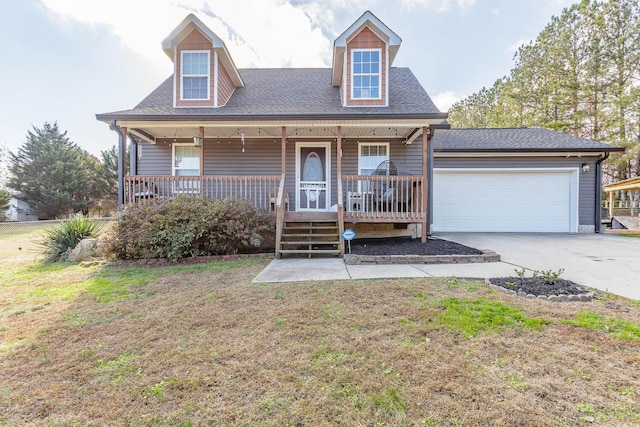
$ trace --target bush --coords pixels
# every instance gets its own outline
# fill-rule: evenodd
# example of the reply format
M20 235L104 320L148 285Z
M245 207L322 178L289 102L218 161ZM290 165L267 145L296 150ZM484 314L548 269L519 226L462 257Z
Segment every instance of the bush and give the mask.
M111 251L120 259L161 258L177 258L195 256L245 253L253 253L274 247L275 233L275 220L268 211L255 207L249 199L232 199L216 200L184 196L169 200L161 200L128 207L119 217L114 236L109 245Z
M67 254L75 248L79 242L85 238L95 238L99 234L102 224L83 215L78 215L65 220L57 226L44 230L44 236L42 240L39 244L42 247L46 262L54 262L66 258Z

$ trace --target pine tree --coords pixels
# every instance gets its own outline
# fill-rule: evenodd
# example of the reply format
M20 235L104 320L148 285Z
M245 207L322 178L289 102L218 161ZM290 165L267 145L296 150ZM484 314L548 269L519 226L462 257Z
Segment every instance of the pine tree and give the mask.
M605 141L626 148L625 153L612 155L605 172L614 180L640 176L640 0L583 0L569 8L565 8L559 17L554 17L533 42L520 47L515 57L515 66L509 75L495 82L491 91L484 88L455 104L450 111L450 123L455 127L505 127L509 126L544 127L582 137Z
M102 197L104 190L104 183L100 162L67 138L66 133L59 130L57 123L51 124L45 123L42 128L33 127L33 131L28 131L25 143L19 148L17 154L10 153L10 171L12 175L9 179L7 186L20 194L20 198L30 204L38 213L39 219L53 219L78 211L87 214L90 206Z

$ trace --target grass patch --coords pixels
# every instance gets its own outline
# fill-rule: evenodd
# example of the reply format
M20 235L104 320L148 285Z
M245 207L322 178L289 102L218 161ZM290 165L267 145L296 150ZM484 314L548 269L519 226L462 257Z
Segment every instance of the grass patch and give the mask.
M619 340L640 341L640 323L612 317L607 317L591 312L580 312L575 315L575 320L568 319L563 321L564 323L589 329L605 333L610 335Z
M98 360L96 364L96 369L103 375L106 380L113 382L121 382L125 376L133 372L135 368L132 363L136 356L135 354L123 353L118 356L117 358L109 360Z
M440 305L445 310L441 312L434 318L428 318L426 321L431 328L446 328L457 332L468 338L473 338L484 332L497 332L506 328L522 328L540 330L542 325L549 324L549 320L539 318L527 317L522 310L488 298L471 299L445 298Z
M143 392L143 396L146 398L155 398L159 402L163 402L166 398L165 394L166 388L176 384L177 379L173 378L171 379L164 379L157 383L148 385Z
M371 403L375 410L378 416L395 418L397 420L401 420L405 418L406 414L406 405L403 403L399 393L395 388L390 388L378 394L375 394L370 397Z

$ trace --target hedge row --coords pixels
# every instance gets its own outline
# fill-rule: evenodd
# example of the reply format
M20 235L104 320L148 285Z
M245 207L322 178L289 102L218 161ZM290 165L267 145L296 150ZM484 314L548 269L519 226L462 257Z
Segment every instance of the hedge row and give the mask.
M184 196L169 200L162 200L130 206L120 215L110 246L117 258L124 259L159 258L177 258L195 256L246 253L255 253L274 248L275 242L275 224L273 216L268 211L255 207L249 199L227 199L221 200L197 198Z

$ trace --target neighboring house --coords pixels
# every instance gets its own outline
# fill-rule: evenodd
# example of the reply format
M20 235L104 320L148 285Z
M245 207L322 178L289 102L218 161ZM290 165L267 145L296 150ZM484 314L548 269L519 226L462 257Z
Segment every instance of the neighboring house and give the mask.
M425 239L433 231L502 231L597 232L601 162L618 147L540 129L448 129L447 114L439 111L410 69L391 67L402 40L368 10L334 41L332 68L316 69L237 69L223 41L192 14L186 17L161 45L175 65L173 74L133 109L96 115L118 133L121 155L127 137L132 141L131 175L120 174L120 206L151 197L171 197L182 193L206 197L243 196L276 213L278 253L309 252L319 248L331 253L343 248L341 239L335 236L345 228L354 228L359 236L411 234ZM290 233L293 223L298 227L307 224L305 232Z
M6 221L11 221L15 222L20 221L38 221L38 215L33 211L28 203L13 196L10 200L9 205L9 209L5 213Z

